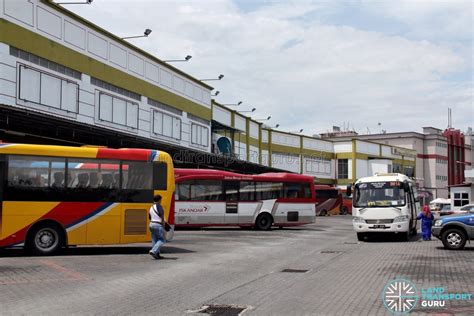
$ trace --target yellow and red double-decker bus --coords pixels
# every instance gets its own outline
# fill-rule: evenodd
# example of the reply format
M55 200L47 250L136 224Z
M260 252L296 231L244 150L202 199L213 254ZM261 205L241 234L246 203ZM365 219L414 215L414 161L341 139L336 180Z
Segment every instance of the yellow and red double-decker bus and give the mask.
M163 151L144 149L120 149L18 144L0 143L0 247L23 246L34 254L43 255L52 254L69 245L118 244L145 242L150 240L148 211L155 195L160 193L167 222L174 225L174 207L172 207L174 188L174 171L171 157Z

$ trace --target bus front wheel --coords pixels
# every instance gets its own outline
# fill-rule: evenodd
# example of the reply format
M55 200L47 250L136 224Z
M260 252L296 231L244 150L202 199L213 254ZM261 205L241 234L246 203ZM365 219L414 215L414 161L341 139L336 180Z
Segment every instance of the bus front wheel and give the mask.
M270 214L264 213L258 216L256 220L255 227L259 230L270 230L270 229L272 225L272 218Z
M36 255L51 255L57 253L64 244L64 237L62 232L57 226L57 225L46 223L34 226L28 234L27 239L25 245L28 251Z

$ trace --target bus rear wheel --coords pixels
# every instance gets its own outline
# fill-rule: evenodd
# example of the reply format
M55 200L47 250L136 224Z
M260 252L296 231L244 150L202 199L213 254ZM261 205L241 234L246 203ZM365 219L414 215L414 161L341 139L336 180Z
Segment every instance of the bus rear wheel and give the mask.
M263 213L258 216L256 220L255 227L259 230L270 230L271 226L272 226L272 219L271 215L267 214L268 213Z
M343 215L347 215L348 213L348 208L345 206L343 206L341 211L340 214Z
M27 250L33 254L43 256L48 255L52 255L58 252L64 244L64 237L62 232L57 225L47 223L45 224L41 224L34 226L28 234L27 239L25 245Z

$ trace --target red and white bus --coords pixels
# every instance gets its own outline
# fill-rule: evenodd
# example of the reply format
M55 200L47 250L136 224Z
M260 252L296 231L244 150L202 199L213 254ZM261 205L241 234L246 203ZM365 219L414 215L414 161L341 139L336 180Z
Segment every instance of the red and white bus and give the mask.
M257 175L245 175L224 171L204 169L175 169L176 188L175 197L175 227L233 226L253 226L261 230L269 230L272 225L280 227L301 225L315 222L315 191L312 177L297 174L283 173L268 173Z

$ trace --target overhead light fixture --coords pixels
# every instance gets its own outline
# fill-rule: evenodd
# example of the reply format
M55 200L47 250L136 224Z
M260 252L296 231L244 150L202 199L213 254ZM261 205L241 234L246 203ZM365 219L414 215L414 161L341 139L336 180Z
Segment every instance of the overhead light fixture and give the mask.
M144 35L134 36L123 37L121 38L122 40L125 39L139 38L143 37L147 37L151 34L152 30L147 28L146 30L145 28Z
M84 2L56 2L55 4L61 5L74 4L90 4L94 1L92 0L87 0Z
M252 108L251 110L239 111L236 112L238 113L244 113L255 112L256 110L256 108Z
M185 62L189 61L192 57L191 55L186 55L184 59L166 60L162 60L165 62Z
M265 119L255 119L255 121L266 121L271 119L271 116L269 116Z
M210 96L215 96L219 95L220 91L216 91L215 94L214 94Z
M221 105L230 106L239 106L244 102L240 101L238 103L232 104L223 104Z
M300 131L290 131L290 133L302 133L303 131L303 129L298 130Z
M222 74L220 74L217 78L203 79L198 79L201 81L217 81L222 79L223 77L224 79L224 75Z

